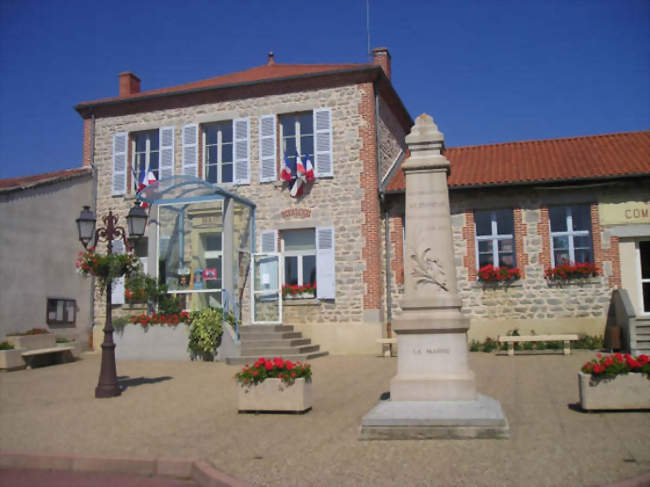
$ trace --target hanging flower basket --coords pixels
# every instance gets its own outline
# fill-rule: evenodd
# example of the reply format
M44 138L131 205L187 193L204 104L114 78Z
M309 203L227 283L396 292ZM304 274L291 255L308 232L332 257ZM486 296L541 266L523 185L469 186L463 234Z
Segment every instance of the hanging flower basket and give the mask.
M93 276L97 278L100 282L100 288L102 291L106 288L108 281L123 276L129 276L138 272L140 268L140 263L135 253L129 252L122 254L101 254L96 252L94 246L83 252L79 252L75 266L78 272L86 277Z

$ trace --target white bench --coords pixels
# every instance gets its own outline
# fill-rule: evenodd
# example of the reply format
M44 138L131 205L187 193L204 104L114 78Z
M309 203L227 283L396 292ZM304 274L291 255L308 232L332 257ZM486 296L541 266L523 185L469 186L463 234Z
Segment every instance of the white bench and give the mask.
M397 340L396 336L391 338L381 338L377 339L377 343L381 344L382 346L385 345L389 345L387 346L389 347L384 350L384 357L390 357L392 356L393 346L397 344Z
M564 345L563 350L564 355L570 355L570 342L578 340L579 338L577 334L567 334L565 335L540 335L518 336L498 336L497 341L499 343L507 343L508 347L507 354L510 356L514 356L514 342L528 342L551 341L562 341Z
M46 355L57 355L58 353L62 362L66 354L72 354L74 347L70 346L58 346L49 348L28 350L21 352L22 357L25 362L27 368L30 369L32 364L34 357Z

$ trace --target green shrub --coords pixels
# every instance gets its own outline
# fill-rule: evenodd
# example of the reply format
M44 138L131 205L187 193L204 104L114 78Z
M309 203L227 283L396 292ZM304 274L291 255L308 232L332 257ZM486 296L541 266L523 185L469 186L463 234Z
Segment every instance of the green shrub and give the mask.
M2 341L4 342L0 342L0 350L10 350L15 349L13 348L15 347L6 341Z
M478 340L472 339L469 346L469 351L472 352L476 352L480 351L481 347L481 344Z
M224 318L222 309L214 308L206 308L200 311L192 313L188 349L193 360L198 358L209 361L213 360L216 349L220 344L223 331L222 323Z
M483 352L489 353L493 351L497 348L497 342L488 336L483 344Z
M572 346L576 349L599 350L604 347L604 343L603 336L598 336L580 335L577 341L573 342Z
M529 351L534 349L534 342L525 342L523 345L523 349Z

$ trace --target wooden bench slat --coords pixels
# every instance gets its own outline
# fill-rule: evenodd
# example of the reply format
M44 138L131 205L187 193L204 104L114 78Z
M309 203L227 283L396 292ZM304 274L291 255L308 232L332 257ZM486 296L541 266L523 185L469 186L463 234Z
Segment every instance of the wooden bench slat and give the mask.
M577 340L579 339L578 335L532 335L528 336L499 336L497 339L498 342L510 342L533 341L556 341Z

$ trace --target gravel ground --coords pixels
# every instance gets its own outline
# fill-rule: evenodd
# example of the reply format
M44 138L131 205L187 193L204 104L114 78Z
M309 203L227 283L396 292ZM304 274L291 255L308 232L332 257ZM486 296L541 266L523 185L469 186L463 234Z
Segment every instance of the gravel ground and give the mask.
M357 441L361 418L375 405L396 372L396 358L330 356L313 360L314 409L305 415L237 414L234 376L239 367L199 362L118 362L118 375L126 389L119 398L94 399L94 391L99 371L99 354L85 353L79 362L0 374L0 449L51 453L76 453L94 455L170 456L207 459L223 472L262 486L442 485L447 486L581 486L600 485L650 472L650 412L582 413L575 405L578 401L577 370L595 353L578 351L568 357L557 355L507 357L471 352L470 363L476 375L479 392L500 400L510 425L510 440Z

